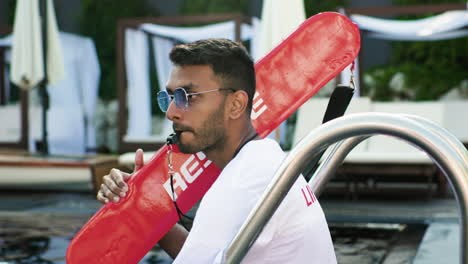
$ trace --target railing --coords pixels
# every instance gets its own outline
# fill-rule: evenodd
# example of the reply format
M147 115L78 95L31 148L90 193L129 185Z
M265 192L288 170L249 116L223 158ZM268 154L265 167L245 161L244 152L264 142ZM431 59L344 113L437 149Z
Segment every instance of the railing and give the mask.
M437 165L446 176L450 182L459 206L461 221L461 248L460 263L468 264L468 246L467 242L468 236L468 151L455 137L445 130L427 120L413 116L396 115L379 113L366 113L349 115L326 123L309 133L289 154L283 162L276 173L271 184L266 189L260 200L250 214L226 250L223 257L223 263L240 263L287 193L305 167L318 153L334 144L339 142L335 147L335 153L326 157L310 181L314 191L318 192L328 180L332 173L352 148L368 137L379 134L387 135L402 139L425 151Z

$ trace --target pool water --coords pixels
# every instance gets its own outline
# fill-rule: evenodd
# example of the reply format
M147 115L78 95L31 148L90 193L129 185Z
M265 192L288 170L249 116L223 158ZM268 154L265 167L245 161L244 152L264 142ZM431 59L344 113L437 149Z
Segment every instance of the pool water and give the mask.
M427 226L423 224L409 224L355 223L330 223L330 229L332 236L338 263L343 264L372 264L376 263L387 264L395 264L412 263L426 230Z
M425 225L415 225L355 223L351 224L331 223L330 228L338 260L340 264L407 263L411 263L425 230ZM65 264L65 254L72 237L48 236L40 235L45 231L40 229L35 230L30 226L22 226L2 223L0 237L0 264ZM173 262L164 252L156 247L143 258L138 264L165 264ZM407 246L402 247L402 242Z
M4 241L0 240L0 264L66 264L65 259L66 250L70 242L70 238L58 237L32 237L30 238L13 241ZM172 261L166 254L159 249L155 248L144 257L139 263L142 264L162 264L171 263Z
M65 263L66 250L72 238L88 220L102 205L97 202L94 195L88 194L53 193L22 193L14 191L10 193L0 192L0 264L38 264L42 263L59 264ZM343 264L369 264L380 263L384 264L405 263L411 263L426 229L426 224L394 224L382 224L366 223L364 215L360 213L360 223L343 223L339 220L329 220L330 229L335 247L338 263ZM139 264L151 264L155 263L164 264L173 262L164 252L156 247L141 260ZM345 206L350 203L339 203L336 207L349 213ZM379 205L378 207L370 207L374 211L383 206ZM336 214L336 210L330 210L330 215ZM443 208L449 207L445 203ZM407 207L403 212L408 212ZM366 204L366 209L370 206ZM411 208L411 212L416 210ZM454 211L456 217L456 207Z

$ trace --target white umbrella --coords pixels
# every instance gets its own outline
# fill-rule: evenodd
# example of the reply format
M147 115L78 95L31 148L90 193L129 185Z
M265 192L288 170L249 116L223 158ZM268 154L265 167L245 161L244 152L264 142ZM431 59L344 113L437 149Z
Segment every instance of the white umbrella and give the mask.
M276 46L296 29L306 18L303 0L291 0L287 1L281 0L264 0L262 9L259 55L262 57L272 50Z
M267 54L276 46L293 32L306 18L303 0L291 0L287 1L283 0L264 0L263 2L260 32L260 37L259 46L257 50L257 60ZM275 131L275 133L270 134L269 137L273 137L278 141L284 141L286 127L284 121Z
M58 31L53 4L52 0L42 0L46 6L45 10L46 14L42 16L43 21L46 26L46 30L41 30L41 19L39 9L39 0L18 0L16 8L13 30L12 46L11 71L10 77L12 82L23 89L29 89L40 85L40 93L42 97L43 114L42 115L42 144L41 152L47 155L48 151L47 134L46 127L47 121L48 99L46 85L49 83L54 83L63 78L64 74L63 58L61 50ZM44 82L44 65L46 69L47 78ZM46 51L46 60L44 61L43 51ZM44 36L46 41L43 41ZM43 44L46 46L44 49Z
M37 86L44 77L44 64L42 43L41 22L39 14L39 0L18 0L17 4L13 29L12 55L11 70L11 81L23 89L27 89ZM47 53L47 72L48 82L53 83L61 79L64 75L63 59L58 34L58 29L52 0L42 0L47 2Z

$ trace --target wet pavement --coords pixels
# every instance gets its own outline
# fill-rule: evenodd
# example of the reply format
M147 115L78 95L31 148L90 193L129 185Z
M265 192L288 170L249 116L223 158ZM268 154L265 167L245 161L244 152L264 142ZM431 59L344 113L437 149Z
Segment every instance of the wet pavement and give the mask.
M430 234L425 236L428 226L438 223L439 229L434 226L435 234L440 233L440 227L445 227L456 224L458 216L455 200L450 199L412 200L403 200L390 202L385 200L365 201L334 200L322 199L321 203L329 222L339 263L352 264L356 263L365 264L381 263L385 264L412 263L418 253L419 247L424 238L432 241ZM8 264L19 263L31 264L48 263L60 264L65 263L65 255L66 249L72 238L81 227L101 206L95 199L94 195L87 193L62 193L36 192L32 193L22 192L0 191L0 264ZM150 264L155 263L171 263L170 258L155 247L140 263ZM431 244L427 244L428 248L424 248L425 252L430 251ZM431 242L436 246L441 247L435 242ZM458 254L455 248L453 255ZM453 231L452 236L458 235ZM423 260L416 263L425 263Z
M30 193L22 192L1 191L0 196L0 264L65 264L65 258L66 250L72 238L102 205L95 200L95 196L89 193L61 193L39 192ZM172 262L166 253L156 247L141 260L139 264L163 264Z

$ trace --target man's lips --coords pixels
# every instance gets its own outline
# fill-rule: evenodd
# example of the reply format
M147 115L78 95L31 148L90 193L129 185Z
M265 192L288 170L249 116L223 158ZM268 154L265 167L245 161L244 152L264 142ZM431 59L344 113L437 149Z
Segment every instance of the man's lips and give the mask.
M192 132L192 129L186 126L180 125L174 125L173 128L174 132L179 136L184 132Z

